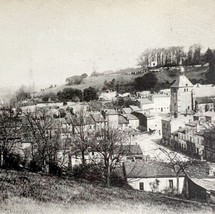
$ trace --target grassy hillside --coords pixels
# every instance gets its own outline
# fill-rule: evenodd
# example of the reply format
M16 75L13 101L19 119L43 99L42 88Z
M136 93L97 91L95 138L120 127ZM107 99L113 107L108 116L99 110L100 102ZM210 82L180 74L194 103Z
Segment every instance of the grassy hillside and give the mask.
M0 213L10 214L13 213L25 214L38 213L52 213L103 213L150 213L196 213L203 213L207 214L212 213L212 209L210 206L198 203L181 201L175 198L169 198L161 194L149 193L128 189L113 188L109 189L105 188L85 182L77 182L70 179L63 179L30 173L25 172L5 171L0 170L0 196L5 198L3 202L1 199L0 209Z
M130 68L126 69L123 69L113 73L104 74L99 76L91 76L85 79L83 83L79 85L73 85L71 86L63 85L47 90L44 92L39 92L38 95L40 95L44 93L53 92L57 93L59 91L64 89L65 88L76 88L82 90L85 88L90 87L101 88L104 86L104 82L105 80L109 81L113 79L120 82L121 84L125 84L131 82L136 78L140 76L143 76L143 74L137 74L139 75L134 74L128 75L128 73L135 72L136 72L142 69L139 68ZM203 67L197 68L193 67L185 68L185 75L190 79L194 79L198 80L202 79L205 80L205 72L206 72L208 68ZM163 69L163 71L156 73L157 79L158 77L159 82L164 82L168 81L171 82L176 79L179 74L179 72L174 69L167 70ZM176 76L171 75L171 72L177 72Z

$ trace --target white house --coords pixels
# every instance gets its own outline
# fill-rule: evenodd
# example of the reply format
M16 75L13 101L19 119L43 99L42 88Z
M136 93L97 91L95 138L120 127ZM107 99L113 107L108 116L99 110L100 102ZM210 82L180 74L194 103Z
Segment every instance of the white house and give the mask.
M154 106L154 113L169 113L170 111L170 95L162 94L155 94L151 96L150 99L153 102Z
M141 161L140 159L140 161L125 163L125 169L128 183L132 188L137 189L142 191L157 192L166 193L171 192L176 193L177 189L177 177L175 172L173 168L170 168L167 164L159 162L149 161ZM185 175L181 173L178 177L179 182L178 185L178 193L181 194L184 185L184 181Z

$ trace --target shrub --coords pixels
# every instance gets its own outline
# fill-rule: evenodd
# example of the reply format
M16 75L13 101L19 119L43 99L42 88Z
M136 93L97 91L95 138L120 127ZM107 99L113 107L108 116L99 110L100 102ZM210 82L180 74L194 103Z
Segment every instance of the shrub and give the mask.
M98 165L92 164L87 164L85 165L79 165L74 167L73 170L73 175L75 179L83 179L87 180L91 182L101 182L103 179L102 171L100 167Z
M39 165L37 161L33 160L31 160L29 164L29 167L30 171L35 172L37 172L42 171L42 167Z

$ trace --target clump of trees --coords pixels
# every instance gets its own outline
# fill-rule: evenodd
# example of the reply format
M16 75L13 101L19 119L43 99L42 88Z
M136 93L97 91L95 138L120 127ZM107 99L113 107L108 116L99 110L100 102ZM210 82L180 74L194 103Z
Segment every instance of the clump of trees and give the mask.
M154 89L158 81L157 77L156 76L154 73L148 73L144 75L145 76L135 78L134 82L135 88L137 91L152 90Z
M61 101L67 101L69 100L75 102L82 101L82 91L78 89L68 88L64 88L63 90L58 92L57 95L58 99Z
M182 46L174 46L167 48L148 49L143 52L140 57L138 61L138 65L142 67L155 67L153 66L161 67L168 67L182 65L186 65L184 66L191 65L201 65L205 63L204 59L204 55L202 52L202 48L200 44L194 44L189 47L189 49L187 53ZM155 65L152 65L152 63L155 63Z
M84 82L82 81L89 76L85 73L81 74L83 75L75 75L66 79L66 84L69 85L78 85Z
M88 87L90 88L85 88L83 91L83 100L88 102L90 101L97 100L98 98L98 90L92 87Z
M204 56L204 61L207 63L209 63L209 71L206 73L206 77L209 83L215 84L215 50L212 50L208 48Z
M57 97L59 101L70 101L74 102L85 101L89 102L90 101L97 100L98 98L98 90L92 87L88 87L83 90L83 93L81 90L72 88L65 88L57 93Z

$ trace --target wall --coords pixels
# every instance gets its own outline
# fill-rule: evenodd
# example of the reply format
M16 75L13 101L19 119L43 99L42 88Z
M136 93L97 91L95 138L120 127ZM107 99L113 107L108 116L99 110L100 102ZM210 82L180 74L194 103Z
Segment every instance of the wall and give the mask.
M128 183L132 188L140 190L139 189L139 183L142 182L144 183L144 191L152 191L152 189L150 183L151 183L155 182L155 178L128 178ZM156 178L160 181L157 190L157 192L163 192L167 189L169 188L169 180L173 180L173 188L177 189L177 178L175 177L168 177L164 178ZM184 177L179 177L179 192L181 195L184 184Z

